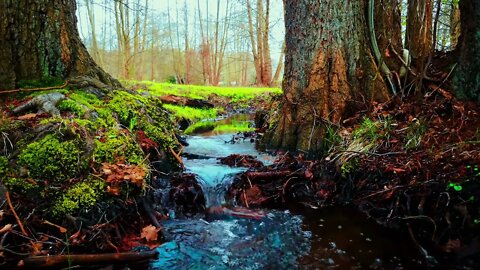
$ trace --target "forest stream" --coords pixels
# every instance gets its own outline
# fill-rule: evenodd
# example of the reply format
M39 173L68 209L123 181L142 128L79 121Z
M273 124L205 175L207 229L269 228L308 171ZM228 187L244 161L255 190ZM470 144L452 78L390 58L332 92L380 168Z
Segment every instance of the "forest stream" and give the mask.
M408 239L408 235L399 235L399 232L381 227L358 211L348 207L335 207L318 210L292 206L288 209L279 210L263 209L261 218L234 218L227 216L180 219L173 218L162 223L166 243L157 248L160 254L159 259L152 263L152 269L230 269L235 267L241 269L361 269L365 268L378 269L409 269L420 268L421 263ZM187 172L195 174L203 190L207 208L220 206L234 207L234 202L225 202L225 194L235 175L248 169L234 168L219 163L217 158L235 154L244 154L253 155L266 164L271 163L274 157L257 151L254 144L247 140L240 140L235 143L225 143L232 138L232 134L214 134L210 132L187 137L189 145L185 150L184 166Z

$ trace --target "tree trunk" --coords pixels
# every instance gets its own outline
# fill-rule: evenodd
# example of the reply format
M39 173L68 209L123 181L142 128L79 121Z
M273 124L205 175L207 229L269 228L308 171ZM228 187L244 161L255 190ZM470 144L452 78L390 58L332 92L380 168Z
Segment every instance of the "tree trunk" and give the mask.
M69 80L88 77L90 82L95 81L95 86L114 87L121 87L120 83L100 68L94 61L87 51L80 39L77 27L77 20L75 14L77 3L73 0L38 0L34 1L20 0L2 0L0 6L0 89L12 89L17 87L19 81L39 79L43 77L57 77Z
M459 37L461 32L460 21L460 13L459 4L457 3L451 3L450 20L450 44L451 48L455 48L458 42Z
M412 60L412 66L414 70L420 76L417 80L416 89L420 91L421 84L429 55L432 51L433 44L432 41L432 27L433 5L433 0L408 0L408 7L407 24L405 48L409 49Z
M403 49L401 37L402 37L401 28L401 14L398 2L398 0L377 0L375 3L374 21L378 45L382 59L392 71L399 73L402 63L397 57L396 58L392 49L400 55L402 54L402 49Z
M459 63L453 82L454 82L456 97L463 99L468 99L473 100L480 104L480 74L478 71L478 67L480 67L480 3L475 0L460 0L461 20L461 34L458 45L460 53Z
M265 140L267 147L304 151L313 154L318 154L321 149L326 123L340 124L341 120L350 115L365 101L376 100L380 101L388 98L387 86L380 75L369 46L370 42L368 35L365 1L361 0L346 1L342 0L323 1L311 0L286 0L286 41L285 72L283 86L284 95L282 103L280 118L272 133L266 135Z

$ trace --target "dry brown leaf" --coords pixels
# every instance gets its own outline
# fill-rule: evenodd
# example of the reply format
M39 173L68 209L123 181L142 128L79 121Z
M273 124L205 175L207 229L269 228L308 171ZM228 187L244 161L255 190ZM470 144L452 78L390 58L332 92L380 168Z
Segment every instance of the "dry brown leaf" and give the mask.
M27 114L17 117L18 120L29 120L34 118L38 115L35 113L29 113L31 114Z
M156 228L155 226L151 225L150 225L143 228L141 234L141 238L145 238L148 241L156 241L158 238L158 233L160 230L160 228Z

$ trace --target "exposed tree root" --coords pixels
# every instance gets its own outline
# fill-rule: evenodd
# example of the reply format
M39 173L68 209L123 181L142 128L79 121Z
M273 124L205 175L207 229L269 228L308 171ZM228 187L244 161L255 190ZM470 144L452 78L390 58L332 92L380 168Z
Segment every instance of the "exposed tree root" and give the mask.
M33 98L27 102L19 106L11 111L16 115L28 111L28 110L37 109L39 113L47 113L53 116L59 116L61 111L56 107L58 103L62 100L66 98L63 94L57 92L53 92L48 94L37 96Z

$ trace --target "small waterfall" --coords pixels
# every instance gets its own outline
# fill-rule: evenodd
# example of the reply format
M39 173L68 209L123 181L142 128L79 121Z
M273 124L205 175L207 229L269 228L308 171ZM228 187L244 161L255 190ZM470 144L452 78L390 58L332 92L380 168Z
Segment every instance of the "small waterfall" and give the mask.
M243 168L231 168L225 165L217 164L217 159L209 159L205 160L196 160L193 162L185 160L185 164L187 171L196 175L198 181L202 188L205 198L207 208L213 206L221 205L225 203L224 197L228 187L233 179L233 176L246 170Z

